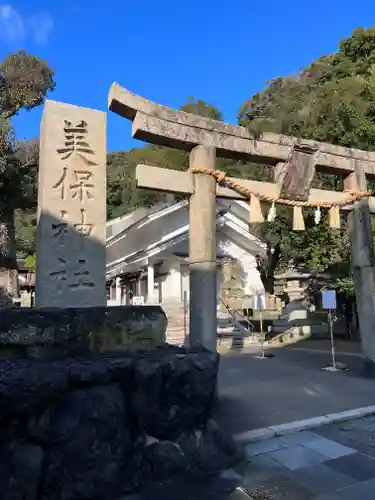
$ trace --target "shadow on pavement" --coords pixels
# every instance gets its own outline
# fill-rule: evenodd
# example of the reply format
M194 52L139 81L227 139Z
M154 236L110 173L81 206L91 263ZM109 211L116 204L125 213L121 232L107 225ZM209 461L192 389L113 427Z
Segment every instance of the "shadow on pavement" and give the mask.
M364 377L361 358L341 355L336 358L350 367L351 371L328 372L321 369L331 362L330 352L317 352L299 351L292 348L274 349L275 357L262 360L253 358L255 354L243 352L231 352L221 357L219 379L219 400L216 410L216 417L222 425L235 434L258 428L349 410L374 404L374 380Z

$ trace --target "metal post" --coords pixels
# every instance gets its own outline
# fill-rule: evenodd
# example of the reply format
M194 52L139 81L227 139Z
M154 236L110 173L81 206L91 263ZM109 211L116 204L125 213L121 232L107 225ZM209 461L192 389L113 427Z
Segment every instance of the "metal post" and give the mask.
M190 325L189 332L190 346L200 345L216 353L217 323L216 315L217 311L216 304L216 245L216 181L212 176L205 174L194 174L194 193L190 196L189 207L189 275L190 297ZM215 147L197 146L190 152L190 168L200 167L215 169L216 157Z
M265 355L264 346L265 337L263 325L263 320L262 313L260 310L260 327L262 343L262 356L264 359Z
M330 332L331 349L332 357L332 367L335 372L336 370L336 361L335 354L334 337L333 318L333 313L331 309L330 309L328 313L329 326Z

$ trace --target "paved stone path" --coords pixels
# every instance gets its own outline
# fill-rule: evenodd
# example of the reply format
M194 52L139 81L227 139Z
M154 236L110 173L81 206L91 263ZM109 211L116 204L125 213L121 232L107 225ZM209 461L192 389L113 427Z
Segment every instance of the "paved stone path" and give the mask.
M344 411L375 404L374 380L364 378L362 359L354 352L338 355L337 360L346 363L352 370L334 373L321 370L330 363L329 343L311 341L298 344L301 348L291 347L274 350L275 355L272 359L260 360L254 358L254 353L248 350L223 355L220 363L219 386L219 405L217 411L217 420L234 434L238 434L254 429ZM341 352L345 349L353 349L349 343L343 343L339 347Z
M375 417L369 417L359 420L321 427L313 431L304 431L247 445L246 452L249 464L238 471L243 478L243 486L252 492L260 493L273 500L370 500L375 497Z
M313 431L303 431L250 444L245 447L246 461L232 470L226 471L219 477L198 480L176 481L151 487L138 496L126 497L122 500L252 500L370 500L375 498L375 416L317 428Z

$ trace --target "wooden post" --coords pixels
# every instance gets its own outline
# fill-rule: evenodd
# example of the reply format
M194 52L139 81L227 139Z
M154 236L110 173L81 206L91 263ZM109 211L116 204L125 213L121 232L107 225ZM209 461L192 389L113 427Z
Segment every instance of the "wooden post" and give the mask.
M194 193L190 196L189 207L189 271L190 293L190 320L189 337L191 346L201 345L211 351L216 352L217 323L216 316L217 307L216 272L216 181L212 176L205 174L194 174ZM215 169L216 157L216 151L214 147L198 146L190 152L190 168L200 167Z
M356 299L358 311L359 325L362 348L365 358L365 372L371 376L375 376L375 264L373 240L371 221L368 199L363 197L361 200L356 202L348 217L348 225L351 248L351 257L355 287ZM356 171L348 175L344 180L344 189L366 190L366 182L365 175L361 166L360 162L357 162Z

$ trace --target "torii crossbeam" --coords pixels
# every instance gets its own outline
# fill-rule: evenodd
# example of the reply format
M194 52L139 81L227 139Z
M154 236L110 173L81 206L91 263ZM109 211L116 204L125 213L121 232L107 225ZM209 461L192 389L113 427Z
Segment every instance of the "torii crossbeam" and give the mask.
M374 268L375 263L371 228L370 211L375 213L375 198L369 196L366 177L375 176L375 153L265 132L256 140L246 128L227 124L174 109L154 103L134 94L114 83L109 92L109 109L133 122L132 137L155 144L190 151L190 172L180 172L140 165L137 169L137 186L145 188L190 194L190 227L189 238L191 303L190 332L192 343L201 343L212 350L216 350L216 268L214 273L212 263L216 262L215 221L216 196L239 199L250 198L253 217L256 212L260 223L263 215L259 212L259 198L294 205L296 229L304 229L301 206L331 206L332 217L330 223L334 228L339 224L338 208L349 211L349 230L362 344L366 359L375 370L375 291ZM226 177L223 186L217 177L197 172L215 173L216 156L251 161L274 166L275 183L267 183ZM343 177L345 192L312 189L311 184L316 171L335 173ZM235 185L241 189L231 189Z

